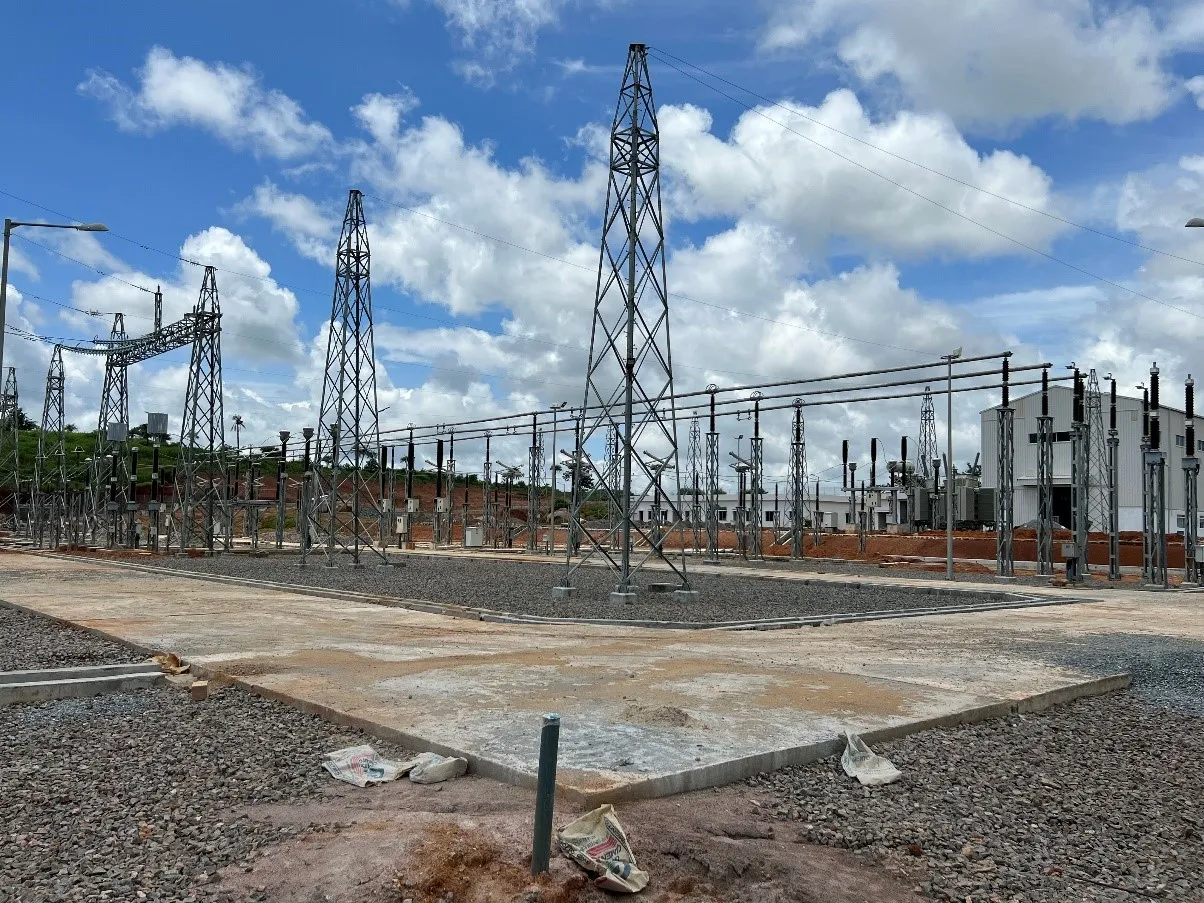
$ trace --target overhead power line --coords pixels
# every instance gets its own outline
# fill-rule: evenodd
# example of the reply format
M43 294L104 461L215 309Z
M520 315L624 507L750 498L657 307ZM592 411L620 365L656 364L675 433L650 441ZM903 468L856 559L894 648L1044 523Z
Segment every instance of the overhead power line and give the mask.
M924 171L1027 211L1084 231L1152 253L1204 267L1204 262L1159 249L1122 236L1075 221L995 192L914 160L842 130L787 105L769 98L660 48L649 47L649 52L662 57L668 57L709 77L820 127ZM664 59L659 60L684 75L688 75Z
M688 78L798 137L860 169L956 217L1019 247L1089 278L1165 307L1190 316L1204 319L1204 315L1175 305L1092 272L1076 264L1069 262L1005 233L918 191L775 119L756 107L695 76L665 59L661 62Z

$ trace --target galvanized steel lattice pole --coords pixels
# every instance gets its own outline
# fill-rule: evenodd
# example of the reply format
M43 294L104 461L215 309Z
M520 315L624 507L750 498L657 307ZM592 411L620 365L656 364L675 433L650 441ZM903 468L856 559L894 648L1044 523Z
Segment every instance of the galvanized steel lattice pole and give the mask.
M326 566L334 567L336 552L351 553L353 566L361 566L361 549L367 549L382 563L387 561L384 550L372 541L380 534L382 514L370 470L371 458L380 445L370 272L370 251L361 191L351 189L337 249L334 292L318 429L316 461L320 496L325 496L327 527ZM322 463L328 456L330 472L323 471Z
M1005 357L1002 366L1002 401L997 411L998 421L998 444L996 506L997 576L1004 578L1014 578L1014 410L1010 405L1009 362Z
M652 556L667 564L678 583L678 599L696 599L686 573L677 440L661 198L659 130L644 44L631 44L611 132L609 179L582 417L594 410L581 433L580 459L596 471L595 490L575 491L571 518L581 525L586 544L576 564L570 555L558 597L570 595L573 575L588 559L602 558L617 575L613 601L634 602L637 589L633 576ZM666 528L679 536L677 561L665 556L659 543L653 543L633 517L640 503L658 492L667 499L672 516ZM619 432L622 481L608 481L584 453L585 447L613 425ZM598 536L584 525L586 506L598 493L615 502L621 520ZM635 537L649 542L649 552L633 560ZM674 492L665 492L660 483L664 473L673 472Z
M1119 493L1118 478L1119 456L1119 434L1117 426L1117 396L1116 379L1110 379L1110 390L1109 427L1107 445L1108 454L1107 466L1109 556L1109 580L1117 580L1121 578L1119 551Z
M750 531L749 552L753 558L759 560L763 558L762 542L764 517L763 508L764 489L763 484L764 469L763 460L763 438L760 432L760 399L763 393L753 392L754 408L754 431L750 443L749 472L751 497L748 516Z
M703 548L703 523L702 512L703 508L701 496L702 483L701 462L702 456L700 423L696 413L691 419L687 455L687 476L690 487L690 524L693 536L693 549L696 553Z
M1185 385L1185 455L1182 462L1185 487L1184 504L1185 518L1184 541L1184 567L1183 586L1194 586L1199 584L1199 568L1196 561L1198 522L1198 486L1199 460L1196 455L1196 445L1194 415L1194 381L1189 373Z
M1037 556L1038 574L1042 576L1052 576L1052 545L1053 523L1052 499L1053 443L1053 417L1049 415L1048 370L1042 370L1041 413L1038 417L1038 466L1037 483L1038 495Z
M195 329L175 477L175 499L179 522L180 552L186 551L199 537L207 554L212 554L220 537L224 543L230 516L227 501L227 482L225 460L223 385L220 337L220 304L214 267L205 267L201 289L193 312Z
M1107 433L1104 426L1104 416L1103 401L1099 378L1096 370L1092 368L1089 372L1086 387L1086 421L1089 445L1088 468L1088 515L1090 528L1096 530L1106 529L1109 521L1109 499Z
M94 447L91 485L93 493L91 509L94 527L103 529L106 535L105 545L112 547L120 543L121 516L124 512L128 479L125 452L129 423L128 369L118 352L128 339L122 313L116 313L108 342L96 440Z
M1086 561L1088 547L1089 441L1085 419L1085 390L1080 371L1076 366L1074 370L1073 387L1071 437L1071 457L1072 529L1078 564L1073 579L1081 583L1087 572Z
M39 548L44 545L47 526L52 530L52 547L56 547L61 543L67 503L67 482L65 452L65 379L61 345L54 345L47 374L33 490L36 508L36 541Z
M3 393L0 397L0 477L3 481L0 498L0 507L7 507L11 510L13 531L20 529L22 522L19 458L19 400L15 367L8 367L3 387Z
M719 523L718 518L720 493L719 478L719 439L715 409L715 392L717 387L711 385L707 387L710 394L709 413L709 428L706 440L705 477L706 497L705 509L706 525L706 560L710 562L718 561L719 537Z
M806 454L805 425L802 400L797 399L793 402L795 409L791 447L790 515L791 519L791 556L796 559L804 557L804 546L805 524L809 516L807 459Z
M1166 515L1166 454L1161 448L1159 369L1155 362L1150 371L1149 406L1149 449L1145 452L1144 461L1148 491L1149 574L1148 579L1150 586L1165 589L1170 585L1167 562Z

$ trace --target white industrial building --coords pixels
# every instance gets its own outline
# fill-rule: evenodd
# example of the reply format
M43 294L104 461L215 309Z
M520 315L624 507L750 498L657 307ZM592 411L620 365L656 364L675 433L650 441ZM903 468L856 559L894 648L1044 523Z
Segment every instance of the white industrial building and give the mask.
M1142 399L1117 396L1119 527L1120 531L1140 531L1142 527ZM1041 412L1041 393L1035 393L1011 401L1014 409L1014 523L1019 526L1035 520L1038 514L1037 472L1038 468L1037 419ZM1074 391L1068 386L1055 385L1049 388L1049 411L1053 419L1053 513L1055 521L1067 527L1071 524L1071 446L1070 436ZM1186 453L1185 427L1186 417L1182 411L1160 407L1161 445L1167 456L1167 531L1180 533L1184 527L1184 507L1185 487L1182 460ZM997 489L998 453L998 408L981 411L981 445L982 487ZM1109 400L1104 396L1103 426L1106 434L1109 418ZM1091 473L1091 483L1106 484L1107 475ZM1106 531L1107 523L1093 524L1091 530ZM1197 454L1204 452L1204 440L1197 439Z
M830 530L841 531L854 529L849 493L821 489L818 508L822 527ZM870 513L870 529L885 530L899 521L892 518L892 496L896 496L894 504L900 505L906 519L907 494L902 490L883 489L876 492L866 492L866 510ZM791 524L790 503L786 485L779 485L776 492L767 485L767 491L762 497L762 526L768 530L776 524L786 528ZM739 493L720 493L718 501L718 520L721 528L734 526L739 505ZM636 523L652 523L652 499L646 499L635 508ZM680 511L687 521L690 515L692 500L690 496L683 496ZM668 505L661 502L661 521L666 522L669 516ZM813 492L808 497L808 509L815 507L814 494L814 483L810 483ZM860 508L860 492L856 502ZM813 526L810 520L806 526Z

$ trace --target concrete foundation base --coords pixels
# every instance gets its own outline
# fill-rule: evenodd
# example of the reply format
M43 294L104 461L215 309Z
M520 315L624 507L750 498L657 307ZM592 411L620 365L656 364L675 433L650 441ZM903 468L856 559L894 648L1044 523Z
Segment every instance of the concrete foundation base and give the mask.
M575 592L575 588L571 586L557 586L552 588L551 594L552 600L566 600L571 598Z
M78 561L39 553L0 554L0 596L5 602L62 619L139 648L179 654L198 678L231 683L416 750L467 757L474 773L534 787L542 714L554 711L562 715L557 792L576 806L656 796L716 785L839 752L844 730L859 732L870 742L934 727L1034 711L1079 696L1122 689L1128 680L1071 668L1034 647L1131 633L1204 641L1198 595L1089 587L1075 590L1076 604L928 616L776 631L672 630L614 624L509 624L474 618L467 606L455 618L432 612L425 602L403 599L404 579L390 605L324 591L230 583L129 566ZM931 580L865 577L858 582L931 588ZM1066 591L1031 586L1031 595L1061 601ZM800 604L807 592L797 571L782 572L778 579L799 580ZM987 580L958 587L999 592L996 584ZM806 581L836 580L824 574L808 574ZM546 574L548 590L559 573Z
M631 605L637 601L637 593L633 592L620 592L616 591L610 593L609 598L610 602L614 604Z
M699 601L700 597L699 591L690 589L676 589L673 594L675 601L685 603L691 603Z

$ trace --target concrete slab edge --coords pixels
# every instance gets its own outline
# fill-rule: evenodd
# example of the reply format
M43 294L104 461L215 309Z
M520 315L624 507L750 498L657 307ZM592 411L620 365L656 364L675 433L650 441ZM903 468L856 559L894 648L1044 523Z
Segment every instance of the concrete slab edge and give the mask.
M597 618L579 619L514 614L509 612L307 586L303 585L202 573L138 564L127 561L110 561L32 549L29 554L126 569L159 576L176 576L210 582L312 596L339 601L359 602L416 611L435 615L505 624L555 625L578 624L613 627L679 630L759 630L825 626L862 621L963 613L1096 601L1088 598L1055 598L1018 594L993 594L1008 596L1007 600L986 602L974 605L826 615L794 620L778 618L736 622L667 622ZM933 595L971 595L974 591L943 589ZM863 582L846 584L861 588ZM802 585L809 585L811 581L801 580Z

